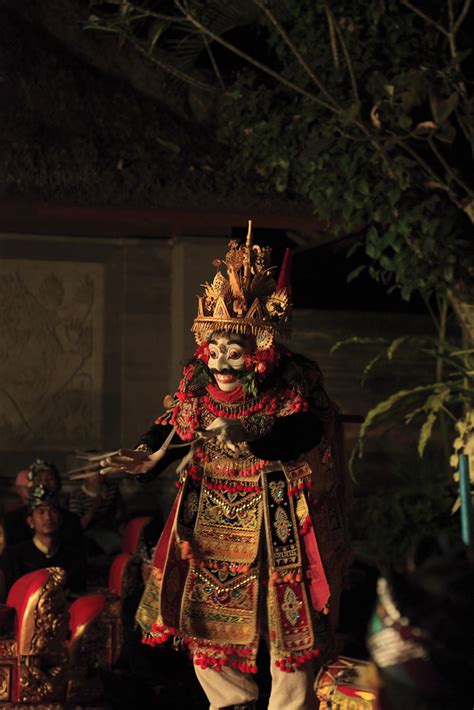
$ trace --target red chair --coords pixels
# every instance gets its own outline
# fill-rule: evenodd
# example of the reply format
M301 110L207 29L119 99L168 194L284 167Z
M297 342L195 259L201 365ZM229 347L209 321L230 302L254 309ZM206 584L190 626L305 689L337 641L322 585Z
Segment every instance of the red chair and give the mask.
M31 704L59 701L64 698L67 675L67 646L68 624L67 603L64 591L65 572L60 568L53 567L35 571L25 575L14 583L8 595L7 606L13 610L14 622L11 636L0 639L0 702L33 705Z
M152 520L152 516L139 516L130 520L125 527L122 533L122 552L132 554L136 553L142 538L143 531L146 525Z
M110 666L112 641L110 635L110 628L105 615L107 599L104 594L92 594L80 598L74 601L69 608L69 628L70 632L69 651L69 666L67 690L67 701L82 704L87 704L99 701L103 691L103 686L100 674L101 669Z
M110 568L108 580L109 601L107 618L109 619L112 627L111 634L113 645L111 662L115 663L119 657L122 645L122 604L125 599L130 596L141 582L141 559L138 555L122 552L115 557ZM115 606L113 606L113 600L115 600Z
M108 584L110 602L114 599L116 600L116 607L115 612L108 615L111 625L112 647L112 663L117 662L122 646L122 603L124 598L130 593L132 586L132 581L135 577L135 557L127 553L119 553L113 560L109 573Z
M135 588L137 582L140 575L141 559L137 556L122 552L115 557L110 568L108 580L108 588L110 592L116 595L122 600L131 595Z
M108 600L105 594L90 595L79 598L69 606L64 590L65 572L60 568L52 567L38 570L23 576L10 589L6 605L1 605L0 664L0 708L51 708L55 709L100 703L103 689L100 674L101 669L111 665L113 656L113 625L108 615Z

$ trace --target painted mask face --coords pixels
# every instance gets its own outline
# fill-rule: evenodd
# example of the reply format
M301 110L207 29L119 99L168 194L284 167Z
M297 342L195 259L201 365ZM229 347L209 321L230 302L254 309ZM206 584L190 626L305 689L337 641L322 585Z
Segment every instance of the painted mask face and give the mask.
M246 340L243 336L236 334L213 333L209 342L209 357L208 366L212 373L219 388L225 392L230 392L238 386L240 377L244 374L244 357L250 351Z

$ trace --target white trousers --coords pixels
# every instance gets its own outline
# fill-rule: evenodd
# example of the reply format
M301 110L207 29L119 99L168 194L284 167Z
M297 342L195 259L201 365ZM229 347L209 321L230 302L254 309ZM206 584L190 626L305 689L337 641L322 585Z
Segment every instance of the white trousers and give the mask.
M225 666L219 672L210 668L203 669L195 665L195 671L198 679L210 703L210 710L217 710L229 706L255 702L258 698L259 692L253 674L244 673L231 667ZM271 657L270 666L272 681L268 710L314 710L317 702L313 688L314 680L313 663L309 662L302 665L293 674L280 671L274 664L275 659Z

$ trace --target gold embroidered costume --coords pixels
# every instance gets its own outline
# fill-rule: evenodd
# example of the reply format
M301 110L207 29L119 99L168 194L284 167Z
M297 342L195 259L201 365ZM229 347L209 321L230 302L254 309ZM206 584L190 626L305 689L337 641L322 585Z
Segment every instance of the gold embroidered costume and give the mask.
M271 651L280 670L291 671L318 654L315 622L319 614L326 612L331 591L318 545L319 510L324 539L327 532L325 484L331 496L337 481L335 441L338 414L324 391L318 366L274 343L277 332L288 329L291 305L289 288L282 277L275 283L269 264L269 250L252 246L250 233L243 248L232 242L223 263L227 266L228 279L218 272L211 285L206 284L193 327L199 347L192 361L187 365L172 407L139 443L155 452L173 427L179 439L191 445L179 470L179 492L154 555L154 566L137 614L146 642L155 645L173 636L187 646L197 666L219 670L226 665L254 673L259 638L265 618ZM238 385L225 391L214 383L209 357L219 358L219 349L209 355L209 343L216 332L254 337L254 348L245 358ZM217 437L199 437L220 422L240 424L244 439L231 448ZM340 506L337 513L340 539L328 547L342 556L346 541ZM311 495L313 486L321 490L322 503ZM220 375L223 383L232 382L232 373ZM230 343L221 349L231 360ZM334 495L330 506L338 508Z

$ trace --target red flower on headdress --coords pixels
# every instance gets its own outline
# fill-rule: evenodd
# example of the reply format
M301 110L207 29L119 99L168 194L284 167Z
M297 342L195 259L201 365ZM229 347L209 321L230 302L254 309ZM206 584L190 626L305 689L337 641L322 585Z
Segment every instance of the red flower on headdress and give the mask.
M244 362L247 369L255 372L260 375L264 374L278 364L280 357L280 353L277 347L274 346L266 349L257 349L254 353L245 355Z
M194 358L199 359L207 365L210 356L209 345L207 341L203 341L196 350L194 354Z

